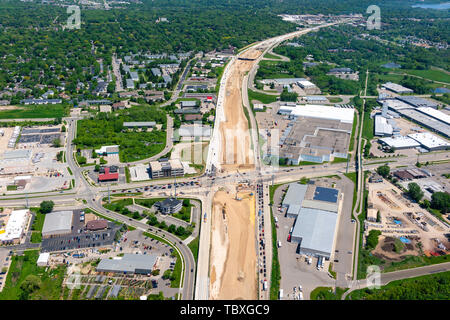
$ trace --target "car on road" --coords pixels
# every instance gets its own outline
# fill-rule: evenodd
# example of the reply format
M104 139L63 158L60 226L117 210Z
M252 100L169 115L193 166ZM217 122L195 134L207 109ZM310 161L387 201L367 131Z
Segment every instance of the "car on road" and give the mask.
M191 272L193 272L193 268L191 268Z

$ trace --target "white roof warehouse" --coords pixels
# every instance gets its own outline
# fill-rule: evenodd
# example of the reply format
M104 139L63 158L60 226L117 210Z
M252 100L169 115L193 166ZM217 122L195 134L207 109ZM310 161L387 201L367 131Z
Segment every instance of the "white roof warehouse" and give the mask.
M116 257L112 259L102 259L97 267L97 272L111 272L126 273L147 274L151 273L156 264L158 260L158 256L154 255L130 254L124 254L124 257Z
M4 243L7 242L15 242L19 241L23 233L28 221L29 215L29 209L24 209L22 210L16 210L12 211L10 215L5 229L0 230L0 241Z

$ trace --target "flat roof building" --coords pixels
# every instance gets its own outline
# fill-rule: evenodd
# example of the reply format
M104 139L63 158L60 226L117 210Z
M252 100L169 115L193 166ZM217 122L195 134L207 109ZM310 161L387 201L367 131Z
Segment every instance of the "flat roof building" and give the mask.
M337 219L337 214L333 212L309 208L302 208L299 213L295 223L291 238L291 242L299 242L298 253L311 256L322 256L329 259L332 253Z
M152 121L147 121L145 122L124 122L123 125L124 127L129 128L135 128L133 127L142 128L151 128L155 126L156 124L156 122Z
M60 211L56 212L46 213L42 232L42 236L48 238L57 235L69 234L72 230L73 211Z
M392 82L388 82L384 84L383 83L382 87L390 91L401 94L402 93L413 93L413 90Z
M283 201L282 206L288 208L293 205L296 205L301 206L307 190L308 189L308 185L296 183L290 183L289 186L288 191L287 191Z
M416 108L423 107L428 107L432 108L437 109L438 105L432 101L430 100L415 96L399 96L395 98L397 99Z
M379 139L378 142L391 148L393 148L397 150L413 148L420 147L420 144L415 140L409 137L401 136L394 136L396 137L391 137L383 138Z
M158 260L158 256L150 254L142 255L144 254L130 254L126 253L123 257L116 257L112 259L102 259L98 265L96 270L99 272L111 272L129 274L149 274L153 271Z
M20 242L21 238L25 233L25 229L29 220L30 212L27 208L22 210L13 210L9 216L8 221L5 228L0 230L0 239L1 243L6 244L10 244L14 243L16 244Z
M374 127L375 133L374 131L375 136L381 136L383 137L388 136L392 136L393 132L393 126L388 123L387 118L384 117L380 115L376 115L375 118L375 129Z
M46 252L42 253L41 252L38 258L37 263L38 266L43 267L48 266L48 262L50 255L50 253Z
M295 117L300 117L315 118L331 120L336 120L347 123L353 123L354 115L354 108L338 108L333 106L315 105L310 105L306 105L286 106L280 106L278 113L282 114L286 114Z
M165 161L152 161L149 163L150 175L152 179L164 177L180 176L184 175L184 167L179 159L173 159Z
M102 155L107 154L107 155L114 154L119 154L119 145L113 145L109 146L103 146L99 149L95 150L95 151L98 155Z
M109 167L105 167L104 169L104 173L100 173L98 176L98 180L99 182L112 181L117 181L119 178L119 172L112 172L111 168Z
M423 133L419 133L409 134L408 137L413 139L417 141L420 145L430 151L442 150L446 150L450 148L450 143L439 137L435 135L428 132L421 132Z

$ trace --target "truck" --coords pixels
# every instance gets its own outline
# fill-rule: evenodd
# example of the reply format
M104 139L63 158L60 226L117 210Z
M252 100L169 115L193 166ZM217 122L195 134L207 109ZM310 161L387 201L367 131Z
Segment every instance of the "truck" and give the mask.
M278 247L279 249L282 245L280 240L278 240Z
M280 301L283 297L283 289L280 289L279 292L279 299Z
M263 290L266 291L267 291L267 287L268 287L267 281L264 281L263 284Z

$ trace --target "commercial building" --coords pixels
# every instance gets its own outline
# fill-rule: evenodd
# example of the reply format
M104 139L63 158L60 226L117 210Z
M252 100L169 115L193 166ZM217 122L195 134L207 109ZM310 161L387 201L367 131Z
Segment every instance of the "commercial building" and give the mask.
M119 146L117 145L113 145L109 146L103 146L99 149L95 150L95 151L99 156L106 155L119 154Z
M152 179L164 177L180 176L184 175L184 167L179 159L173 159L171 160L167 160L153 161L149 163L150 175Z
M166 214L171 214L176 213L180 211L182 207L182 201L172 197L171 197L161 201L155 202L155 206L159 209L161 213Z
M392 136L393 132L393 128L391 124L388 123L388 119L380 115L376 115L375 118L375 130L374 135L376 136L380 136L384 137L388 136Z
M100 230L107 229L108 225L108 221L103 219L98 219L100 220L92 220L86 223L86 229L92 231L96 231Z
M183 100L179 102L181 103L180 104L181 108L197 107L197 101L195 100Z
M195 124L193 125L181 125L177 132L179 137L181 138L188 139L198 138L209 139L211 136L212 130L210 126L206 125L199 125Z
M298 214L291 237L291 242L299 242L297 253L317 257L321 256L329 259L333 251L333 247L337 220L337 214L333 212L309 208L302 208Z
M32 155L32 151L29 149L19 149L17 150L5 151L2 157L1 158L2 162L13 162L28 161L30 160Z
M326 161L332 161L336 158L347 158L352 128L352 123L345 122L337 120L303 117L295 117L291 121L282 132L279 142L279 146L278 153L280 158L285 159L287 165L292 164L297 165L302 161L322 163ZM353 109L342 109L340 110L350 110L353 116ZM331 107L333 109L341 109Z
M98 181L100 182L113 181L117 181L119 178L119 172L112 172L111 167L105 167L103 173L99 173L98 177Z
M353 123L354 115L354 108L339 108L331 106L317 105L306 105L287 106L280 106L278 113L281 114L288 115L291 117L301 117L323 119L340 121L346 123Z
M60 211L56 212L46 213L42 232L42 236L45 238L56 236L63 235L71 233L72 224L73 216L73 211Z
M416 108L423 107L428 107L432 108L437 109L438 105L434 102L430 100L419 97L413 96L400 96L395 98L399 100Z
M378 140L379 143L392 149L399 150L404 149L415 148L420 147L420 144L415 140L409 137L401 136L394 136L396 137L392 137L382 138Z
M291 183L285 196L282 205L284 207L287 209L287 213L289 217L296 217L300 209L308 187L308 185L301 184L297 183Z
M413 90L397 84L390 82L388 82L382 85L382 87L386 89L395 93L401 94L406 93L413 93Z
M156 265L158 260L158 256L150 254L142 255L144 254L124 254L124 257L115 257L112 259L107 258L101 260L96 269L99 272L110 272L128 274L150 274L154 269Z
M40 253L40 254L37 261L37 266L44 267L48 266L48 262L50 255L50 253L46 252L42 253Z
M442 112L430 107L420 107L416 109L416 110L433 118L447 124L448 125L450 125L450 116Z
M5 229L0 229L0 242L3 244L16 244L20 243L22 236L25 235L25 230L30 216L30 212L27 208L22 210L13 210L9 216Z
M156 122L152 121L148 121L146 122L124 122L123 125L124 127L129 128L153 128L156 124Z
M409 134L408 137L413 139L417 141L422 147L430 151L445 150L449 149L450 147L450 143L449 143L443 139L435 135L428 132L421 132L423 133L419 133Z

